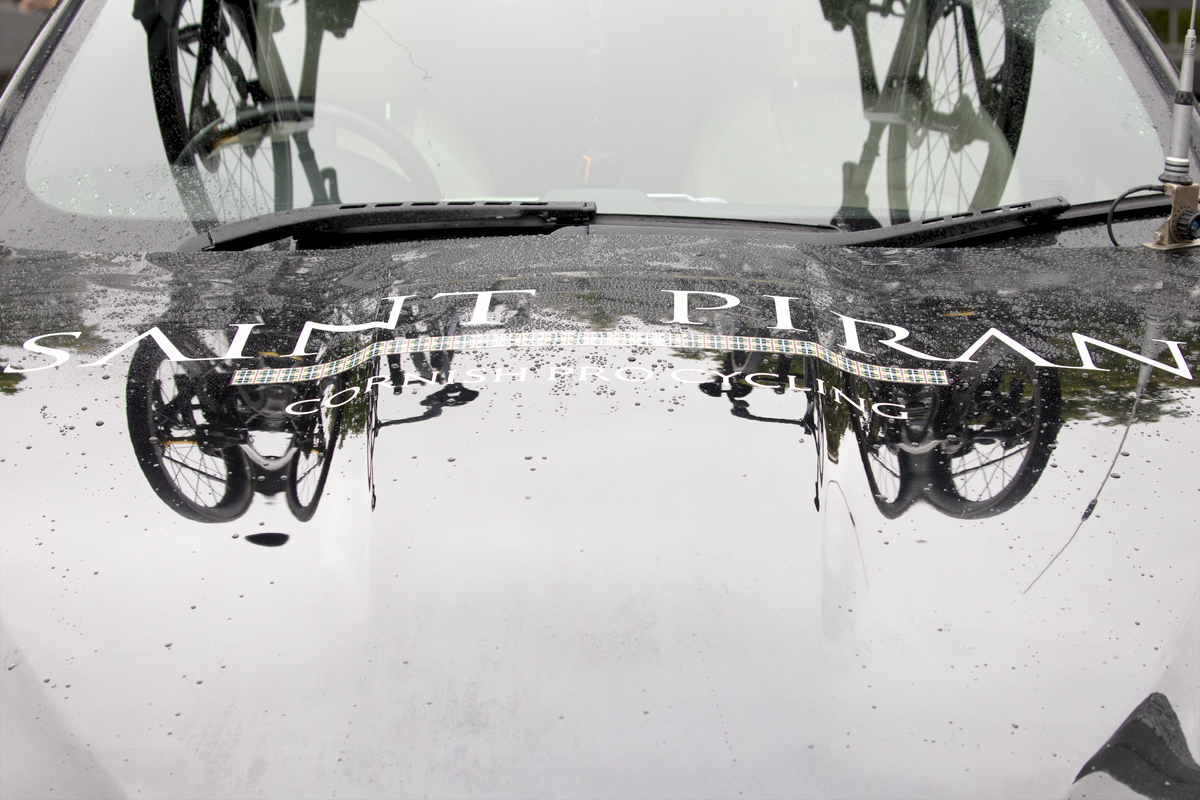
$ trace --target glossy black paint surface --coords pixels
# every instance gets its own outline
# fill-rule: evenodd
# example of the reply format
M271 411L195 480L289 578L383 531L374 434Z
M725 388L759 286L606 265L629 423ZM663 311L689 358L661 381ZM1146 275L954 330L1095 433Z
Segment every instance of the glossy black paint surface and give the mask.
M58 369L3 376L3 571L6 677L22 702L54 713L25 722L24 737L87 741L46 750L132 794L427 794L1062 795L1133 709L1154 691L1168 699L1193 750L1200 713L1195 667L1200 467L1194 370L1199 360L1197 257L1127 249L852 251L755 238L607 234L596 228L542 237L437 241L324 252L117 256L7 253L0 262L4 358L18 369L51 363L18 347L30 337L65 331L81 335L40 342L72 353ZM236 369L306 366L396 339L538 332L575 336L576 345L437 348L377 357L323 380L230 387ZM580 345L584 334L695 334L813 342L823 357L635 344ZM223 354L236 325L254 324L238 362L170 362L151 337L98 366L85 367L155 326L189 359ZM945 386L866 379L828 362L847 357L867 365L944 370ZM171 464L191 456L226 471L224 497L194 493ZM309 338L311 357L288 358L306 321L339 326L386 321L400 296L395 325ZM860 321L856 349L840 316L909 329L897 343L937 360L918 359L878 343L896 332ZM483 325L472 325L481 291L496 291ZM1095 368L1085 368L1073 333L1087 337ZM180 395L202 410L183 431ZM790 331L773 297L789 298Z

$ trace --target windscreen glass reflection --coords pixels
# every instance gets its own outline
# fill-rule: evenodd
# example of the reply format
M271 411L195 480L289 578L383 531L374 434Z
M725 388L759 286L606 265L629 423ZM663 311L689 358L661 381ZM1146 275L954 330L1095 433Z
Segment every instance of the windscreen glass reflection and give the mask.
M137 3L136 20L125 2L106 5L40 124L26 159L26 184L41 200L75 214L192 220L200 226L321 203L490 198L595 201L602 212L830 222L853 230L1060 194L1074 203L1107 199L1161 168L1161 147L1145 108L1082 2L1029 0L794 3L654 2L325 2Z

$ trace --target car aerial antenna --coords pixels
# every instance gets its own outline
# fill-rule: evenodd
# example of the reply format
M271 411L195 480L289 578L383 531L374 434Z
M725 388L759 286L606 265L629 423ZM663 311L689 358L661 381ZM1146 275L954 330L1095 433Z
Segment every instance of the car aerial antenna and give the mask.
M1189 28L1185 37L1178 85L1173 104L1172 131L1169 154L1165 157L1165 168L1159 179L1163 184L1191 185L1189 152L1190 140L1190 118L1195 98L1193 93L1195 48L1197 39L1195 28L1196 0L1193 0Z
M1172 198L1170 217L1153 233L1153 241L1144 245L1153 249L1172 250L1200 245L1200 212L1197 207L1200 196L1200 186L1190 177L1190 140L1191 118L1194 112L1195 96L1193 92L1196 42L1196 0L1193 0L1189 28L1186 34L1177 90L1174 97L1171 140L1169 152L1165 159L1164 172L1159 176L1164 193Z

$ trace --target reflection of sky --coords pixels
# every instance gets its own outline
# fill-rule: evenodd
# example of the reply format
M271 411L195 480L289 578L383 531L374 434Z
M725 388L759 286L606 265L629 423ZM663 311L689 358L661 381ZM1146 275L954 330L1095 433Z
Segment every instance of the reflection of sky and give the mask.
M582 3L547 6L493 3L453 7L454 25L439 16L446 7L391 3L365 4L346 38L324 37L318 98L330 110L311 133L319 163L337 167L342 197L351 200L409 200L373 125L409 139L435 171L446 197L535 196L577 184L587 150L602 186L772 204L800 203L825 216L842 203L842 161L857 161L869 126L863 117L850 32L834 33L816 4L729 4L697 10L692 0L681 9L667 2L628 6L607 2L597 17ZM182 210L165 165L150 98L142 30L124 3L109 3L80 55L103 69L78 65L48 111L28 160L27 182L48 201L85 214L180 217ZM1074 203L1109 198L1161 170L1161 147L1146 112L1081 2L1054 3L1041 24L1027 121L1004 202L1062 194ZM303 5L283 7L288 23L277 39L290 72L299 74ZM884 75L899 23L871 18L878 75ZM877 207L886 200L885 158L878 160L867 191ZM604 85L592 95L588 50L602 51ZM304 181L296 181L297 206L310 203ZM504 77L500 88L481 82L481 71Z
M1064 557L1028 596L1019 594L1068 536L1119 440L1120 429L1080 422L1062 429L1051 467L1025 502L992 520L959 523L920 503L895 522L878 516L850 437L825 475L847 496L870 588L836 559L854 530L827 492L827 519L813 510L814 441L798 427L734 419L727 401L660 378L642 385L488 380L477 399L429 421L383 428L375 448L376 511L368 511L365 441L353 436L337 451L325 495L312 523L297 524L280 498L227 525L202 525L179 518L153 495L135 464L124 427L122 366L113 364L110 379L70 368L32 374L16 396L1 397L0 492L5 498L0 585L5 621L30 665L60 688L46 695L133 794L264 794L284 797L329 786L357 796L488 791L681 793L680 786L727 794L880 793L963 794L970 785L1042 795L1068 786L1079 767L1149 690L1197 582L1196 504L1176 502L1200 486L1200 465L1179 446L1194 434L1183 419L1166 418L1153 430L1136 426L1096 512ZM458 356L454 367L518 370L536 360L613 368L630 364L621 352L491 353ZM383 420L419 415L428 389L380 401ZM756 390L748 397L753 413L785 417L791 399ZM282 548L258 548L231 537L266 530L294 534ZM657 351L636 356L638 365L700 366ZM1177 708L1192 743L1196 709Z

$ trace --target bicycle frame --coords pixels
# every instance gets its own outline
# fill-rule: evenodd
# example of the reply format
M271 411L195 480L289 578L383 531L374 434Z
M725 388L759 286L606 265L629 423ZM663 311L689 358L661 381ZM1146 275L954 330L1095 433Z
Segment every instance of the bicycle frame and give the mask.
M852 230L880 227L866 210L870 204L866 189L876 161L884 131L890 126L907 128L908 137L917 141L933 132L948 136L950 152L957 153L976 140L988 143L988 157L969 207L972 211L997 204L1010 175L1015 145L995 123L998 94L989 80L983 60L973 6L960 0L893 0L877 6L863 0L822 0L823 13L837 31L849 26L854 39L864 114L871 125L858 162L843 163L843 202L834 219ZM949 113L933 109L928 82L919 75L934 21L950 16L961 22L980 108L975 109L964 93ZM867 23L869 13L903 17L903 22L882 88L877 79ZM910 221L907 187L889 184L889 201L893 224ZM889 153L889 175L905 173L904 152L893 147ZM902 15L895 11L896 4L902 5Z

